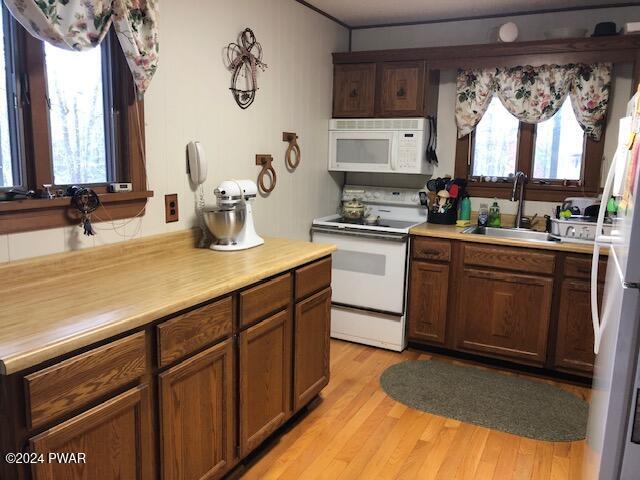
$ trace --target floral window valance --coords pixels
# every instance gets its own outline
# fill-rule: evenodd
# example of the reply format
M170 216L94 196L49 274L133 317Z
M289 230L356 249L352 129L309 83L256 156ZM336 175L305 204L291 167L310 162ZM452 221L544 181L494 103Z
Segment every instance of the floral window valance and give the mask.
M157 68L159 46L157 16L159 0L4 0L8 9L15 18L35 37L59 47L71 50L84 50L92 48L100 44L113 23L139 93L144 93Z
M571 65L562 66L554 65L544 65L539 67L525 66L476 70L459 70L457 78L456 105L455 115L459 139L472 132L486 111L493 96L497 95L506 109L521 121L527 123L539 123L552 117L562 105L567 95L571 97L571 103L578 122L587 135L596 141L600 139L605 122L611 82L611 64Z

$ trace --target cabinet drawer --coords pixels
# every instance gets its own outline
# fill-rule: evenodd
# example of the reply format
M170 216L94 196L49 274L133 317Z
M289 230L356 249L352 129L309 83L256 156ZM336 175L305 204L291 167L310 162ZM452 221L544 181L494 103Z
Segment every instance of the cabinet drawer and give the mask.
M296 302L331 285L331 258L326 258L296 270L295 275L295 288Z
M573 256L567 256L564 262L564 276L568 277L590 279L591 275L591 257ZM604 282L606 274L607 260L600 260L598 268L598 281Z
M145 348L145 332L140 332L94 349L32 374L25 376L25 387L27 403L27 421L30 428L37 427L63 414L83 406L96 399L142 376L146 371Z
M423 238L414 238L412 242L412 257L415 259L429 260L444 261L449 261L451 257L451 243L448 241L438 240Z
M291 302L291 274L285 274L251 288L240 293L239 298L240 322L240 326L244 327L251 324L261 318L265 317L286 307Z
M553 254L531 251L521 248L471 245L467 244L464 247L464 261L465 265L481 266L526 272L548 274L553 274L555 265L555 255Z
M232 301L231 296L208 305L201 307L160 324L157 328L159 365L163 367L205 346L230 335L232 331Z

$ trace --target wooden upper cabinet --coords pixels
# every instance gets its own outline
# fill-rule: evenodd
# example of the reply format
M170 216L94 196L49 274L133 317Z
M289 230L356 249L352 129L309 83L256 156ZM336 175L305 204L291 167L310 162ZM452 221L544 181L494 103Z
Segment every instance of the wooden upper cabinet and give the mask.
M408 317L408 334L409 340L425 341L444 345L446 327L449 277L449 265L423 262L414 260L411 265Z
M379 101L379 112L381 116L422 116L424 112L424 89L425 63L421 61L414 62L388 62L382 64L382 77Z
M31 451L44 455L45 462L32 464L32 479L37 480L81 479L102 480L125 479L140 480L155 479L153 451L154 445L151 427L148 386L141 386L132 389L30 439ZM61 453L83 453L86 461L78 463L47 462L49 452Z
M474 269L464 269L461 287L458 292L458 309L456 332L457 347L461 349L520 360L532 364L542 366L546 359L548 331L552 301L553 279L529 275Z
M294 409L298 410L306 404L328 384L329 378L329 366L331 306L331 288L326 289L298 303L295 308L294 349Z
M334 65L334 72L333 107L333 117L372 117L374 114L374 107L376 76L376 65L373 63L364 63L362 64L350 64Z
M566 369L583 373L592 374L595 360L594 348L594 338L591 314L591 289L590 282L583 280L565 279L562 283L558 321L555 358L555 367ZM600 284L599 297L602 298L602 286Z
M216 479L225 474L232 465L234 458L234 441L235 437L234 420L233 344L231 338L188 359L159 375L162 470L162 479L167 480L185 480Z
M292 356L291 349L292 345L291 312L286 309L241 332L239 339L239 355L240 453L243 458L280 426L288 417L291 411Z

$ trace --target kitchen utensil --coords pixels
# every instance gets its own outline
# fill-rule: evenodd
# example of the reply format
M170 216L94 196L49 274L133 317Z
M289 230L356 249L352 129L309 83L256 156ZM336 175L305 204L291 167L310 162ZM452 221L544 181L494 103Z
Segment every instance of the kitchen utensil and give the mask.
M364 219L364 224L367 225L377 225L380 221L380 217L372 214L368 214Z
M597 217L600 205L596 204L597 205L591 205L585 208L583 212L585 217L590 217L595 219Z
M596 235L597 223L592 217L588 217L577 215L573 215L567 218L551 219L551 232L552 236L562 239L567 239L593 241ZM610 235L612 226L609 222L603 226L603 232L599 233L602 235Z
M426 161L435 165L438 165L438 160L436 152L436 143L437 139L436 134L437 127L436 118L433 116L428 116L427 119L428 132L429 132L427 145L426 150Z
M435 192L439 189L437 189L438 185L437 179L433 179L428 180L426 184L427 190L429 190L431 192Z
M242 205L236 205L232 206L224 206L208 208L204 210L204 216L205 222L212 235L216 238L219 245L232 245L236 243L236 238L244 226L246 219L246 208Z
M362 220L365 216L365 205L359 200L355 198L351 200L343 202L342 207L342 216L346 219L351 221Z
M209 247L213 250L233 251L251 248L263 244L264 240L256 234L253 218L251 201L257 196L258 188L252 180L228 180L223 182L215 189L216 201L216 208L205 208L203 212L206 226L216 239Z

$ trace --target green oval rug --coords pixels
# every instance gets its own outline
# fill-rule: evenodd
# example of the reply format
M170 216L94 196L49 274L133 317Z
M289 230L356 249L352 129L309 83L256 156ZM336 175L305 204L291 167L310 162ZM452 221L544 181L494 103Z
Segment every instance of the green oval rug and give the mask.
M538 440L549 441L572 441L585 439L589 404L577 396L547 383L468 366L461 366L433 360L415 360L396 364L386 369L380 377L380 383L384 391L393 399L415 409L477 425Z

